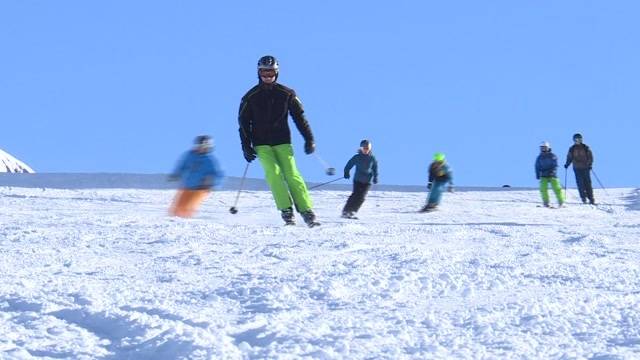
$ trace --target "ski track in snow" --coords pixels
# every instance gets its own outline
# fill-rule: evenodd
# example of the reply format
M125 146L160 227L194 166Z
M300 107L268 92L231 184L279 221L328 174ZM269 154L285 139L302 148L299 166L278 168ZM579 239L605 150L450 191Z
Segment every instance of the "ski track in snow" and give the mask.
M186 220L165 216L174 192L162 190L69 190L0 188L0 358L20 359L43 358L228 359L291 358L341 359L510 358L568 358L623 359L640 357L640 189L610 189L595 195L604 205L580 205L570 193L567 207L553 210L535 207L540 201L537 191L482 191L445 194L439 211L426 214L417 213L427 194L371 191L356 221L338 217L348 192L312 191L320 226L309 230L298 215L296 227L283 226L269 193L260 191L242 192L236 216L227 212L237 192L219 191L208 198L195 218Z

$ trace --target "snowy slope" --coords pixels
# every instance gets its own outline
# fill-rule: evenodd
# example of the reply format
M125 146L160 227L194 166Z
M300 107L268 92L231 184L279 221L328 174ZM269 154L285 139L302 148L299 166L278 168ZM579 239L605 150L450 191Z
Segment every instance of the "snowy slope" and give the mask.
M1 149L0 150L0 173L34 173L33 169L32 169L27 165Z
M223 190L209 198L196 218L189 220L166 217L166 208L174 193L170 190L50 190L0 187L0 358L28 359L34 357L63 358L207 359L284 358L350 359L501 358L578 358L623 359L640 358L640 189L613 189L595 194L603 206L578 205L573 193L566 209L538 208L539 196L535 191L445 193L441 210L427 214L415 213L424 201L424 193L371 192L360 213L361 221L346 221L337 216L349 193L336 191L312 191L321 228L283 227L269 192L255 191L242 193L236 216L227 212L237 193Z

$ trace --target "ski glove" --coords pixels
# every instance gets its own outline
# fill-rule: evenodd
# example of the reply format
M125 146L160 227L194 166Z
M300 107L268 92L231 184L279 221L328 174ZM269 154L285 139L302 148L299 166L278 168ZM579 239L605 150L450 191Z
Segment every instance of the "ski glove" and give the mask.
M378 182L378 181L377 177L374 177L373 180L373 184L377 184Z
M569 164L565 164L564 167L566 170L569 166Z
M350 174L347 172L345 172L344 175L344 179L348 179L350 178Z
M429 182L427 185L427 189L431 190L432 186L432 182Z
M304 146L304 150L306 154L311 154L313 153L315 149L315 145L313 141L306 141Z
M252 147L248 145L244 145L243 148L243 155L246 161L250 163L252 161L256 159L256 153L253 147Z

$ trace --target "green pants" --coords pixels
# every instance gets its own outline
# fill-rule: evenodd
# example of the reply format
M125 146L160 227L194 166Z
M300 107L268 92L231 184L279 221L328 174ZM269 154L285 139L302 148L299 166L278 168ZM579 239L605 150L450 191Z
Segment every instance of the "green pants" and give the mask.
M313 205L304 180L298 170L295 161L293 154L293 149L291 144L283 144L274 146L264 145L259 145L255 147L256 152L264 170L266 180L270 188L278 209L281 210L286 209L295 205L298 212L304 212L312 208Z
M548 183L551 183L551 186L556 196L559 205L563 205L564 201L561 186L559 180L555 177L540 177L540 191L542 198L544 204L549 204Z

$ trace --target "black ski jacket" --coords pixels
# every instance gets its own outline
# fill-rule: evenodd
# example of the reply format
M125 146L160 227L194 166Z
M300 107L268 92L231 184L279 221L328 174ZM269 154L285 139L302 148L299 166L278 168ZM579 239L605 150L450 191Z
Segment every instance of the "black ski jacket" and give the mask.
M593 155L590 149L587 145L583 144L576 144L571 146L568 152L567 157L565 164L565 167L567 167L573 162L574 169L591 169L593 162Z
M238 115L240 137L243 148L247 146L291 144L291 136L288 121L288 114L292 117L296 126L306 142L313 142L314 140L310 127L305 117L302 104L294 90L277 83L270 85L259 83L247 92L242 98Z

